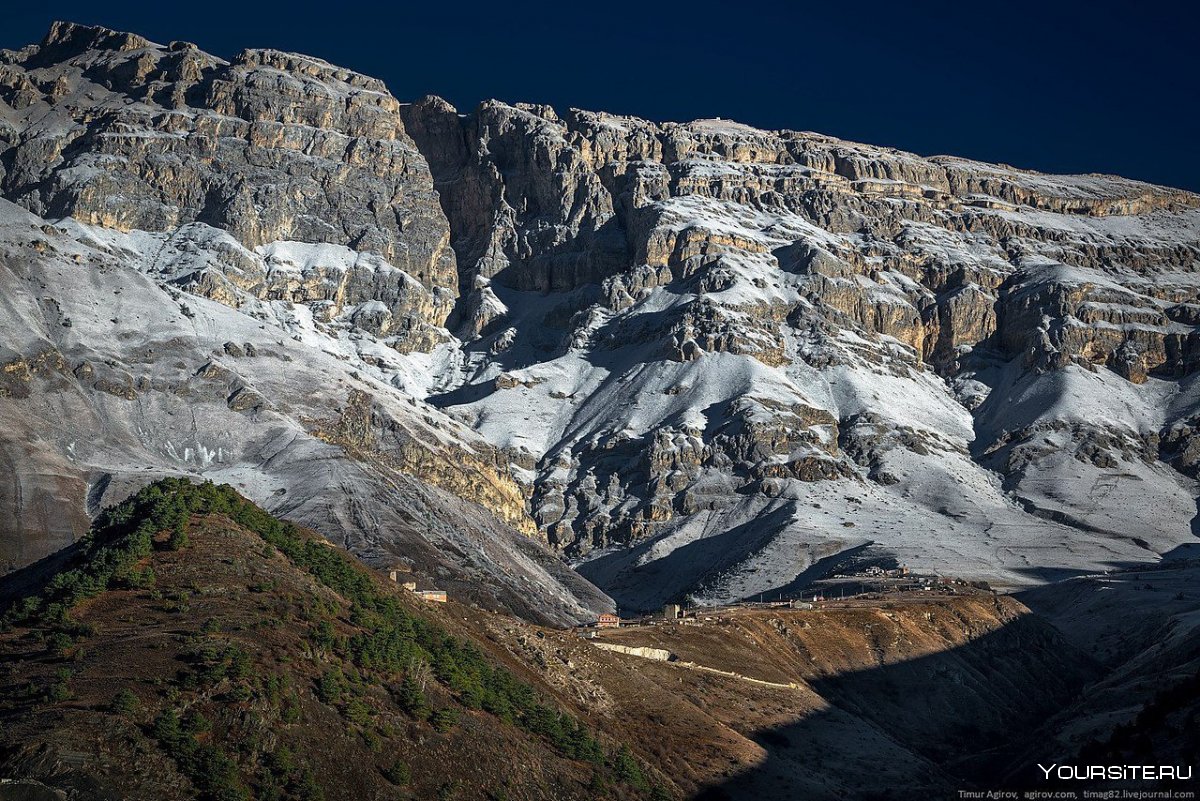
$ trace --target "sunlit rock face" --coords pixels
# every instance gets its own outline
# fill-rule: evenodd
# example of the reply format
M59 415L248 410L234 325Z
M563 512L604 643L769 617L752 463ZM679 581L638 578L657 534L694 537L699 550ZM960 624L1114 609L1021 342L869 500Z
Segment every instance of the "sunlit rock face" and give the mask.
M402 112L436 179L459 261L466 386L438 388L431 400L522 457L520 474L533 488L530 510L550 543L588 561L583 572L633 597L666 573L688 575L672 587L720 597L781 586L813 560L870 542L899 557L1016 582L1055 565L1151 558L1189 537L1196 487L1160 459L1160 439L1176 465L1191 465L1191 425L1173 421L1194 404L1187 389L1196 364L1198 201L1192 194L1108 176L1051 176L946 157L928 158L797 131L768 132L721 120L661 124L598 113L489 102L465 116L438 98L425 98Z
M1153 561L1191 539L1196 508L1200 197L1111 176L1052 176L942 156L929 158L801 131L762 131L722 119L663 124L609 114L489 101L464 114L436 96L401 104L378 81L303 55L249 49L227 63L183 42L160 47L134 35L59 23L42 44L0 54L0 167L11 265L27 256L81 279L53 285L24 267L11 271L27 305L8 309L3 403L25 425L29 399L75 388L110 405L208 381L224 415L281 417L368 475L416 477L563 554L622 603L651 606L675 596L721 601L789 586L820 560L863 553L1004 584L1034 582L1067 571ZM236 470L263 452L203 440L214 419L162 416L158 436L185 429L217 457L202 465L173 445L182 471ZM55 440L35 491L87 484L114 456L79 458ZM340 520L367 543L385 543L380 493L349 505ZM202 349L185 358L132 332L134 323L201 335ZM135 306L110 286L125 270L154 290ZM256 375L267 352L289 355L284 385ZM23 541L79 527L78 516L13 536ZM249 326L250 338L194 329L215 319ZM441 541L452 562L478 560Z
M168 243L187 242L203 227L224 231L232 241L219 244L234 257L221 274L196 283L217 299L226 299L226 282L260 297L331 304L330 315L372 299L385 304L389 319L372 318L365 327L383 335L399 327L426 350L434 338L420 329L443 324L457 293L457 273L446 220L439 208L426 163L405 131L397 102L380 81L311 58L269 50L246 50L227 63L180 41L163 48L136 36L58 22L41 45L6 54L0 67L0 88L6 104L8 168L3 176L4 196L47 218L67 216L108 228L171 233ZM349 255L335 248L283 254L275 242L340 245ZM264 264L237 252L232 243L267 256Z

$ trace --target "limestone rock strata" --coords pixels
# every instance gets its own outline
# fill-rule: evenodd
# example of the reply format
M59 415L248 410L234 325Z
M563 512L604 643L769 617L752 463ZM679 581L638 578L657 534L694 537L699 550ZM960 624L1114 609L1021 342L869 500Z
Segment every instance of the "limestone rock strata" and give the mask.
M489 509L507 524L526 534L534 534L534 527L525 510L525 498L507 471L507 459L498 451L476 444L481 453L463 448L432 448L407 429L404 423L391 415L369 395L359 390L353 390L336 419L314 428L314 434L322 440L343 446L358 458L369 461L376 460L388 467L410 475L419 476L425 481Z
M768 132L722 120L661 124L605 114L489 101L466 116L432 96L402 109L406 124L428 159L451 227L463 291L457 333L493 354L513 352L524 343L541 349L547 367L588 352L605 367L636 351L635 361L699 363L717 354L745 357L787 373L859 366L909 379L931 370L951 381L967 381L990 359L1015 359L1035 373L1073 366L1114 371L1131 382L1188 376L1196 367L1197 282L1190 279L1200 252L1200 199L1189 193L1106 176L1051 176L946 157L931 158L794 131ZM778 493L777 479L831 480L861 471L868 480L898 480L876 457L838 452L838 416L808 425L810 440L830 443L817 460L758 463L744 454L723 457L720 481L701 476L705 456L689 456L690 469L655 464L656 443L690 431L686 455L726 453L717 430L754 429L738 404L728 404L692 430L665 418L630 428L582 422L583 430L545 451L533 478L532 510L551 542L574 552L648 536L665 522L732 503L731 490L750 480L760 493ZM469 418L480 419L507 407L515 382L494 388L497 397L468 403ZM558 416L593 415L575 392L550 390ZM535 319L511 303L533 290L560 309ZM648 390L628 369L620 381ZM1183 274L1165 283L1148 277L1166 272ZM917 447L907 434L896 441L908 450ZM563 332L548 342L546 326ZM982 401L972 389L969 409Z
M0 178L4 196L45 217L71 216L83 222L128 231L164 232L175 236L196 222L223 231L244 248L272 250L278 242L326 243L377 256L344 265L309 264L304 276L273 282L239 273L233 280L263 296L305 301L378 300L408 328L444 323L457 291L457 271L447 223L438 205L427 165L405 130L397 102L380 81L307 57L268 50L246 50L227 63L183 42L160 47L139 37L68 23L56 23L42 44L0 56L0 99L10 131L1 138L9 167ZM365 326L376 330L389 327L374 318ZM400 277L381 282L384 271ZM343 275L330 277L333 268L343 267Z

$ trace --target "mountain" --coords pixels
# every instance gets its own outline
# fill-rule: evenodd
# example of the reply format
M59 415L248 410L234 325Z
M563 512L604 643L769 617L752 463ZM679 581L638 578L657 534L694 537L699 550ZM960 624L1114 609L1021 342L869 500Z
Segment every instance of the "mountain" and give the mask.
M583 620L612 605L644 609L687 596L702 604L802 589L808 579L849 562L897 563L1015 588L1077 574L1153 564L1196 546L1200 196L1110 176L1053 176L948 157L930 158L799 131L764 132L722 119L662 124L608 114L488 101L466 115L436 97L401 104L376 80L304 55L248 49L227 62L182 41L164 45L105 29L57 22L42 43L0 54L1 449L7 469L0 554L9 569L31 564L79 538L97 510L158 475L193 475L230 483L275 514L328 533L376 567L398 563L488 603L549 623Z
M416 170L430 184L421 160L399 130L369 121L368 110L327 124L365 133L377 126L373 150L393 154L390 167L373 155L338 152L363 137L308 127L334 154L322 160L308 143L241 142L230 154L211 152L199 137L129 130L121 95L92 82L108 69L120 76L142 57L217 64L193 49L164 51L131 36L63 24L17 68L4 64L4 82L27 83L25 68L71 90L47 115L46 102L5 90L3 181L5 200L0 201L3 377L4 524L0 558L8 570L47 556L81 536L98 509L160 475L196 474L232 482L279 514L329 532L372 564L408 568L537 619L565 622L587 619L612 603L533 541L522 494L497 449L444 415L380 383L363 358L382 363L398 351L352 327L337 332L321 320L347 307L365 313L388 302L434 314L448 303L441 264L454 261L432 189L411 193L412 215L399 209ZM277 225L311 225L311 240L329 215L347 214L345 240L380 249L373 255L325 242L276 241L260 256L233 198L218 200L222 191L270 193ZM252 87L264 80L301 91L305 86L270 65L242 68L227 111L273 118L282 96L265 85L255 101ZM117 164L128 157L100 152L111 146L149 147L140 157L163 193L201 192L202 197L137 197L146 183ZM257 141L251 121L214 112L187 115L189 126L240 122L242 135ZM278 206L287 193L300 203L320 192L322 208L306 214ZM155 152L172 138L198 147L191 155ZM362 193L357 205L333 197L343 183ZM145 102L133 104L148 126L162 109ZM369 235L355 226L375 225L374 206L389 218ZM186 205L206 198L225 209L222 213ZM141 218L122 222L108 216L116 209ZM363 89L372 110L386 97ZM63 149L72 166L40 148ZM404 225L404 244L384 245ZM414 242L418 232L429 238L424 252ZM73 214L60 218L42 199ZM53 225L16 203L57 219ZM59 160L55 178L39 174ZM195 165L196 174L180 173L183 162ZM329 192L313 183L318 172Z
M1137 568L1098 576L1084 576L1031 589L1020 594L1021 602L1065 634L1070 643L1084 651L1102 667L1104 678L1087 687L1071 704L1059 710L1044 724L1041 736L1030 739L1035 749L1060 753L1079 752L1079 763L1128 763L1147 756L1180 765L1195 764L1200 754L1200 616L1195 590L1200 561L1174 559L1150 569Z

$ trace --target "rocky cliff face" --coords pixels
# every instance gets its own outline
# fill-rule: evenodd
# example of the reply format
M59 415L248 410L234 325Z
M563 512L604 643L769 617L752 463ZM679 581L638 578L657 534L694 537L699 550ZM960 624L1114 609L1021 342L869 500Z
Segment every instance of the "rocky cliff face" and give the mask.
M928 158L799 131L765 132L720 119L678 124L490 101L466 115L434 96L402 105L377 81L308 57L254 49L225 62L186 44L154 45L134 35L59 23L42 44L0 55L0 188L11 203L10 251L76 270L90 282L87 292L17 269L26 305L9 305L6 383L15 400L37 368L110 398L144 398L143 373L166 370L161 349L130 366L134 335L98 353L92 335L125 315L109 274L155 288L137 314L160 328L184 306L248 328L232 345L289 354L288 386L247 373L219 335L183 315L184 337L199 336L218 364L229 412L283 415L375 477L415 476L486 508L516 529L536 534L627 605L652 605L680 593L716 600L788 587L820 560L859 551L1009 584L1041 579L1057 571L1152 560L1190 538L1198 491L1194 483L1200 202L1193 194L1108 176L1051 176L946 157ZM62 443L42 450L39 493L85 480ZM382 541L373 498L354 506L355 529ZM222 470L259 464L242 449L230 449ZM200 420L184 428L198 440L211 434ZM88 470L111 473L105 460L89 456ZM163 435L185 430L163 416ZM213 469L182 458L179 470Z
M1138 558L1137 550L1163 550L1188 535L1195 488L1161 461L1158 442L1186 463L1190 428L1171 419L1196 365L1195 270L1200 249L1200 197L1107 176L1056 177L942 157L928 159L808 133L760 131L723 120L660 124L596 113L489 102L465 117L434 97L402 111L430 163L452 230L464 295L459 327L468 387L433 395L433 403L466 411L463 419L522 455L533 471L532 512L550 542L578 556L615 543L647 543L633 557L609 554L582 568L611 589L626 577L716 533L775 519L788 549L806 554L762 561L763 543L753 538L699 568L686 559L690 582L719 586L718 595L747 589L733 573L767 571L781 587L798 566L855 543L904 537L908 555L946 567L989 561L1010 581L1041 558L1004 534L1025 525L1061 542L1067 532L1046 518L1100 535L1092 553L1101 558ZM1156 487L1136 515L1099 525L1107 495L1133 481ZM923 529L952 529L967 522L949 559L941 560L912 541ZM815 485L844 485L857 504ZM1082 394L1098 417L1069 407ZM812 514L830 500L842 514ZM894 517L925 519L912 529Z
M47 218L70 216L87 223L125 231L164 232L185 243L194 223L225 232L257 257L234 251L228 263L188 278L203 293L223 300L241 294L316 304L325 317L367 315L364 327L383 335L399 330L419 340L425 326L442 324L457 293L457 273L446 220L439 210L426 163L405 131L397 102L379 81L311 58L268 50L246 50L227 63L181 41L162 48L134 35L57 22L41 45L6 55L0 65L0 85L10 132L2 187L6 197ZM342 246L284 254L268 245L282 241Z

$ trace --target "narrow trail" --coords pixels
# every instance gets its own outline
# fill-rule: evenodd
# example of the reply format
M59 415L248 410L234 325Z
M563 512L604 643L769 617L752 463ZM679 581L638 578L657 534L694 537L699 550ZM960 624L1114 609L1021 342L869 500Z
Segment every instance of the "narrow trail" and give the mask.
M773 682L746 676L733 672L723 670L691 662L677 661L669 663L690 669L712 673L741 680L749 683L776 688L795 690L800 689L801 685L795 682L783 683Z
M736 679L761 686L794 690L799 689L801 685L795 682L783 683L769 681L746 676L741 674L691 662L678 660L675 655L662 649L621 646L609 643L603 643L591 642L593 646L602 650L608 651L651 661L662 662L668 664L693 670L706 672Z

